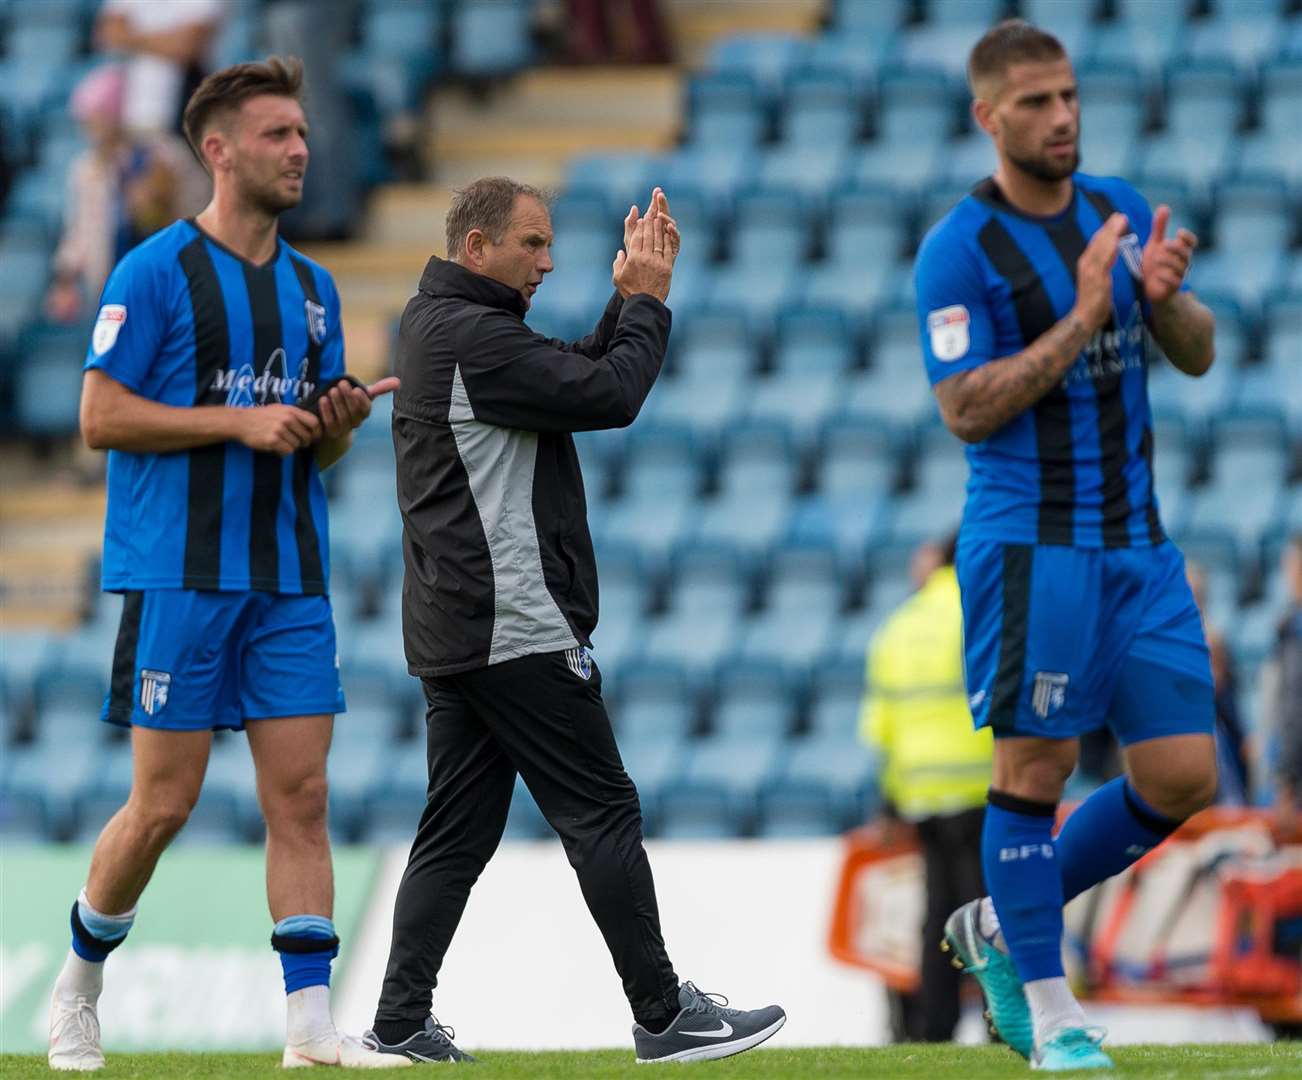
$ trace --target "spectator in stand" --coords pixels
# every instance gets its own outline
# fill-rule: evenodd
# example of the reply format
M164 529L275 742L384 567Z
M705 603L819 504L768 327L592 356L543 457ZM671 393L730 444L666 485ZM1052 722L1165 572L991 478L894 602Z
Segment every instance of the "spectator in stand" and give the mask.
M208 198L209 181L182 142L169 134L142 135L129 133L121 123L126 75L119 65L104 65L85 76L73 92L70 109L83 128L90 146L72 162L68 177L63 234L54 258L54 279L46 298L46 315L55 322L76 322L95 301L112 267L140 241L179 218L199 212Z
M608 63L663 64L672 61L672 49L668 32L657 0L566 0L566 23L570 32L570 56L575 62L599 64Z
M1215 735L1218 764L1218 788L1216 800L1219 805L1242 805L1247 802L1250 789L1248 761L1248 742L1237 700L1238 691L1232 654L1222 632L1209 618L1206 595L1207 581L1205 570L1193 560L1186 560L1186 576L1202 618L1204 632L1209 648L1214 686Z
M1296 836L1302 832L1302 531L1291 536L1282 555L1281 564L1289 604L1280 624L1271 664L1274 677L1273 692L1267 698L1267 726L1277 740L1278 754L1275 770L1277 820L1285 835Z
M125 80L122 122L131 131L145 133L179 132L183 106L208 72L208 49L227 11L223 0L103 0L95 27L95 43L100 50L124 56Z
M883 756L884 836L899 832L901 821L913 824L923 851L927 898L921 957L921 986L917 995L891 998L892 1032L899 1041L946 1041L952 1039L960 1016L960 978L939 948L949 911L985 893L981 861L981 842L986 794L991 779L992 737L988 730L974 731L964 683L962 610L954 566L955 534L942 544L928 544L913 558L911 575L927 574L919 589L888 618L869 644L866 691L861 716L861 736Z

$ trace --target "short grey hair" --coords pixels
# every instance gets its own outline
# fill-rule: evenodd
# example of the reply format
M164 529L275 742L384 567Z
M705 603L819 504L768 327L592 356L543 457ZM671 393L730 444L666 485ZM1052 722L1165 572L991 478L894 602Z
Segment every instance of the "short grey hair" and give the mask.
M549 206L553 200L551 193L527 184L520 183L508 177L495 176L478 178L463 188L454 189L453 198L445 220L448 259L455 259L463 254L465 237L472 229L479 229L494 243L500 243L511 222L516 199L521 195L536 199L545 206Z

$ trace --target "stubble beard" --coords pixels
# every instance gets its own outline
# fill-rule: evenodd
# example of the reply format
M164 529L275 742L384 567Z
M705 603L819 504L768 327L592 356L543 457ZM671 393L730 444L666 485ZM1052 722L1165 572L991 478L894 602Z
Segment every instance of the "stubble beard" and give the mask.
M1043 182L1052 183L1068 178L1079 168L1080 160L1079 142L1077 142L1069 161L1061 165L1054 164L1046 157L1015 156L1010 154L1009 159L1017 168L1034 178Z

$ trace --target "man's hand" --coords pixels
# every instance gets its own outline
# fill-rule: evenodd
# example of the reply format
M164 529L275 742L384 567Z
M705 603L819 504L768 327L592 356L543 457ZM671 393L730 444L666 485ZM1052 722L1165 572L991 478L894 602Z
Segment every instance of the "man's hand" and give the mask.
M1113 213L1093 236L1077 262L1076 301L1074 312L1086 330L1092 333L1104 326L1113 314L1113 283L1111 273L1118 254L1120 237L1129 229L1128 219L1122 213Z
M672 227L669 236L669 244L674 260L678 256L681 240L676 223L670 214L668 200L662 188L656 187L653 191L648 207L647 217L660 212ZM627 252L636 225L639 220L639 208L633 204L624 222L624 247Z
M397 389L401 382L395 377L387 377L362 389L343 381L334 387L321 399L319 408L325 439L337 439L345 437L358 427L369 417L374 399Z
M1146 298L1153 304L1160 304L1169 300L1178 292L1188 270L1194 250L1198 243L1197 236L1187 229L1180 228L1173 239L1168 240L1165 236L1171 213L1169 205L1160 205L1154 215L1151 233L1142 255L1142 273Z
M274 453L280 456L286 456L312 444L321 436L322 424L310 413L291 405L276 404L235 410L238 441L256 451Z
M664 303L667 299L671 283L675 248L672 237L676 230L671 221L657 211L634 223L627 251L618 251L613 266L613 283L624 298L640 293L650 294Z

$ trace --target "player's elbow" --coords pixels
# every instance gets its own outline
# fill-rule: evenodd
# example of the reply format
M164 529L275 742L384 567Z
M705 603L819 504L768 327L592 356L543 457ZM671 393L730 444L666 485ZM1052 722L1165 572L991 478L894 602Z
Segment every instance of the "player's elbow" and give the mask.
M107 426L101 410L95 407L90 395L83 394L79 412L79 422L80 432L84 443L91 450L109 450Z
M943 421L948 429L963 442L970 444L978 443L984 440L988 434L974 419L960 412L942 406L941 412Z

